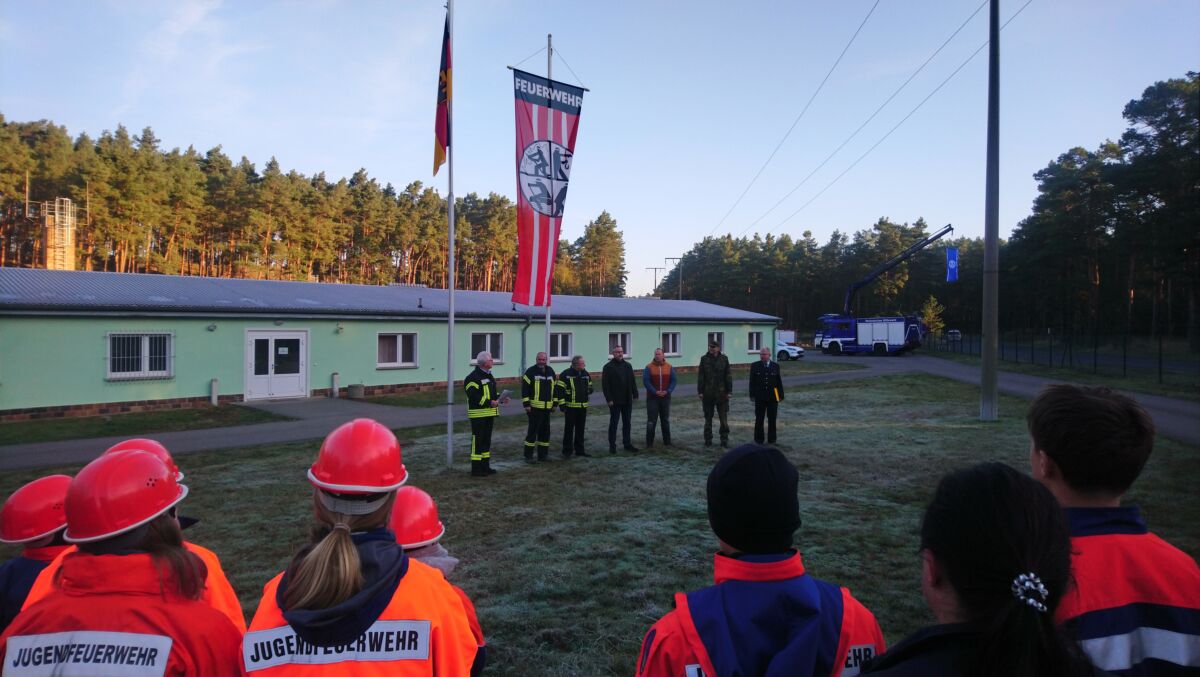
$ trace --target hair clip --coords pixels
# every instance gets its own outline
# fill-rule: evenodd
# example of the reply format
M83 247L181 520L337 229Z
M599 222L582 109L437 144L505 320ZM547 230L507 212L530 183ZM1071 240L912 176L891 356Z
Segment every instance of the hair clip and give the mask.
M1048 592L1039 577L1033 572L1020 574L1014 578L1011 588L1013 595L1020 601L1042 613L1047 612L1047 607L1045 603L1048 599Z

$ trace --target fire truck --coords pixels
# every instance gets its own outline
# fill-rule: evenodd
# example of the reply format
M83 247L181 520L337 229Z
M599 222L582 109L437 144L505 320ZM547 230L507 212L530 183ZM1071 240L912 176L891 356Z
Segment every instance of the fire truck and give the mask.
M920 346L927 328L916 315L856 318L852 310L852 302L858 291L953 230L953 226L948 224L935 233L917 242L876 268L859 280L849 285L845 295L842 313L829 313L819 317L814 343L823 353L835 355L852 354L898 355L912 350Z

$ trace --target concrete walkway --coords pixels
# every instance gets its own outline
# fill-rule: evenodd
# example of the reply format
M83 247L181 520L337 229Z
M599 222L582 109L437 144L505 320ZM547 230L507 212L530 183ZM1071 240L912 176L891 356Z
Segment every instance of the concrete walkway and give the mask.
M321 439L340 424L358 417L373 418L392 428L445 424L445 407L405 408L347 399L309 398L249 403L242 404L294 419L232 427L158 433L151 435L177 454L217 449ZM925 373L978 385L980 372L973 366L922 355L909 355L901 358L839 357L810 354L805 359L810 362L838 362L859 365L862 369L786 377L783 382L789 386L862 379L894 374ZM125 436L0 446L0 470L84 463ZM1200 403L1157 396L1130 393L1151 413L1161 435L1200 447ZM1051 380L1035 376L1001 371L999 375L999 389L1002 393L1028 399ZM501 414L506 416L523 414L518 398L502 408ZM466 420L466 405L455 405L453 417L457 421ZM695 401L692 386L683 385L675 392ZM747 381L735 381L735 394L747 391ZM603 396L597 392L591 399L592 406L603 406Z

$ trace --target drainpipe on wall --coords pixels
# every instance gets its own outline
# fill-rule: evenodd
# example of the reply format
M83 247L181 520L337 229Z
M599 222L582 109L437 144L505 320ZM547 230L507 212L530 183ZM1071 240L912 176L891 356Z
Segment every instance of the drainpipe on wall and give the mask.
M521 350L520 369L518 374L524 374L526 367L526 332L531 324L531 314L527 314L525 324L521 330Z
M331 388L330 397L335 399L339 397L339 389L340 391L339 380L340 376L339 372L333 372L331 375Z
M211 406L217 407L219 403L219 378L212 378L210 382L210 400Z

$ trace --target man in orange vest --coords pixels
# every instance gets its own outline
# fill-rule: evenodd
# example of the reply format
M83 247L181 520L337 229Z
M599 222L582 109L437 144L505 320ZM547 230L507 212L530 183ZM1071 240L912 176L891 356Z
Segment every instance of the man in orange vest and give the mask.
M663 444L671 447L671 439L669 419L671 395L676 386L676 375L672 365L666 362L664 351L659 348L655 350L653 360L643 369L643 384L646 390L647 414L646 447L650 448L653 444L657 422L661 419Z

